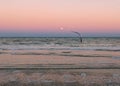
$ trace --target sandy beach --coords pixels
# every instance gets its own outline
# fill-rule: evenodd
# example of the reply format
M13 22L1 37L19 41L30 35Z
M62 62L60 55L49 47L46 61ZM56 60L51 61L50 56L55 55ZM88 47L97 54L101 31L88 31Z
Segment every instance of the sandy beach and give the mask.
M17 84L25 86L72 86L109 86L109 84L113 86L120 86L120 56L120 52L118 51L103 51L83 50L33 50L35 51L31 50L2 50L0 56L0 80L1 86L13 86Z

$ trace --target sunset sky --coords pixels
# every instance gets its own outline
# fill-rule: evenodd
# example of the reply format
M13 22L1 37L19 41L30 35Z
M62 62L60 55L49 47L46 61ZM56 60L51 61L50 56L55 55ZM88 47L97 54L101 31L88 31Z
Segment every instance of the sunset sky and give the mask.
M120 36L120 0L0 0L0 36L21 36L19 35L28 36L61 36L73 35L69 32L73 31L77 31L87 35L92 34L97 35L95 36L103 35L103 34L107 36L107 35L112 36Z

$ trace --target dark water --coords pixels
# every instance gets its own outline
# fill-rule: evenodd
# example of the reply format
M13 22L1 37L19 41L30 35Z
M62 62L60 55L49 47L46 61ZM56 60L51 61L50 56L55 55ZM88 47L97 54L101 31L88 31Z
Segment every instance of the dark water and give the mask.
M53 38L55 37L47 38L37 38L39 37L33 38L19 38L15 37L17 38L0 38L0 50L33 50L48 49L68 49L83 50L81 49L90 50L105 50L120 51L120 37L115 37L111 38L113 37L108 38L110 37L105 38L101 37L97 38L95 37L87 38L83 38L83 43L80 43L79 38L75 37L65 38L64 37L60 38Z

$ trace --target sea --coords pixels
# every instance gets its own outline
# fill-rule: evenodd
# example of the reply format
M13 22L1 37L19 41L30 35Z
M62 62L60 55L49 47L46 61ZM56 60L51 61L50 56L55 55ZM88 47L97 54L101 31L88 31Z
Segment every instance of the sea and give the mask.
M110 51L120 51L120 37L83 37L82 40L83 40L81 43L78 37L1 37L0 40L0 50L93 50Z

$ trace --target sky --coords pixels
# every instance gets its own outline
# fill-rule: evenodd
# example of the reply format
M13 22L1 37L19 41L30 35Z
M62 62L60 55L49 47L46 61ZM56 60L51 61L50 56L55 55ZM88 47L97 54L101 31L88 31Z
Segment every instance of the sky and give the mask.
M72 31L76 31L81 33L87 36L120 36L120 0L0 0L0 36L70 36L74 35L70 32Z

